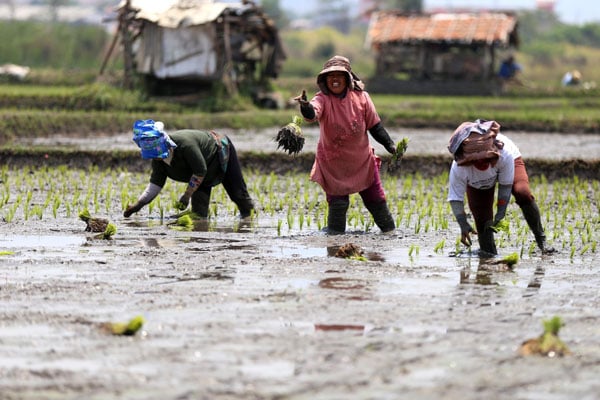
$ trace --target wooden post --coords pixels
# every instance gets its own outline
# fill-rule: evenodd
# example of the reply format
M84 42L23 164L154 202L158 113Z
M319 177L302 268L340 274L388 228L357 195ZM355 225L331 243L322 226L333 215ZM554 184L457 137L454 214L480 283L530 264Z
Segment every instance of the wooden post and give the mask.
M130 0L127 0L126 5L121 10L119 14L119 24L120 34L123 45L124 69L123 87L131 91L133 88L133 59L130 26L130 16L132 12Z

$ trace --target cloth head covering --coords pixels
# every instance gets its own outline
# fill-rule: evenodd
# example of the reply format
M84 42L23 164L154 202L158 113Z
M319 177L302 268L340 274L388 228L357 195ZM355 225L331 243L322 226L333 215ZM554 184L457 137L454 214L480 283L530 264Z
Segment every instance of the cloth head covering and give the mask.
M328 73L336 71L345 72L347 75L347 81L349 90L357 90L359 91L364 90L364 84L356 74L352 72L350 62L348 58L337 55L328 60L324 65L322 70L317 77L317 83L322 93L329 94L326 82L326 77Z
M500 125L495 121L489 121L478 119L473 122L464 122L455 130L450 139L448 149L453 156L458 165L468 165L474 161L486 159L496 161L499 157L499 150L503 148L504 144L495 138L500 130Z
M133 123L133 140L141 150L141 154L142 158L147 159L161 158L162 159L167 158L169 154L169 149L177 147L177 145L172 140L164 131L164 124L160 121L149 120L138 120Z

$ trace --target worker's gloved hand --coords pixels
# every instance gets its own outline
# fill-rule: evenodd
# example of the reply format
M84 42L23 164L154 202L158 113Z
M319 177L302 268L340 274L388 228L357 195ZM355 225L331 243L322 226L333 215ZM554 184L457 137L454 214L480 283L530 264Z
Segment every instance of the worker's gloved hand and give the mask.
M461 229L461 243L468 247L471 247L472 243L471 239L470 234L477 234L477 232L470 226L469 225L468 229Z
M505 209L499 209L494 218L493 225L495 226L497 225L504 219L505 215Z
M294 100L298 102L301 106L304 106L308 104L308 102L306 92L305 90L302 90L302 94L294 98Z
M391 155L395 154L397 150L395 149L397 148L395 144L392 142L386 146L386 151L388 151Z
M143 206L144 205L139 202L137 202L132 205L129 205L124 212L123 215L126 218L130 217L133 213L137 213Z
M185 210L188 206L190 201L190 197L186 194L185 194L181 196L179 200L175 205L175 207L179 210Z
M459 224L461 231L461 243L468 247L472 246L472 241L470 236L471 232L473 234L478 234L466 220L466 216L465 218L460 218L459 223Z

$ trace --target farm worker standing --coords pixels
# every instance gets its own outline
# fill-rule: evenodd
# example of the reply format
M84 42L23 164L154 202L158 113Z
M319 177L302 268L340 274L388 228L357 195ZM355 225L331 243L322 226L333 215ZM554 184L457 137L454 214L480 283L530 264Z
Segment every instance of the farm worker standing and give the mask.
M302 115L309 122L319 121L320 135L316 151L316 157L310 175L311 180L318 183L325 191L328 204L328 233L333 234L345 233L346 215L349 205L349 194L359 193L367 209L372 215L377 226L385 233L395 231L395 223L389 211L379 173L381 161L370 144L367 131L392 154L396 151L394 143L383 126L371 98L364 89L364 85L352 71L349 60L341 56L334 56L326 62L317 77L317 84L320 91L308 102L305 91L294 99L299 102Z
M241 218L249 217L254 207L245 183L234 145L227 136L222 136L212 131L186 129L175 131L170 134L165 133L163 122L150 120L136 120L133 126L133 140L141 150L142 158L151 160L152 171L148 185L135 204L128 206L123 215L127 218L157 197L169 177L175 181L187 183L187 188L178 203L178 208L182 210L187 208L191 200L192 212L201 217L207 217L212 187L222 183L231 200L238 206Z
M500 132L500 125L495 121L478 120L471 122L464 122L454 132L450 139L448 148L454 157L450 170L448 199L453 213L461 229L461 242L467 246L471 245L470 233L477 234L482 256L492 256L497 254L493 233L504 216L512 194L522 211L526 221L533 233L538 246L543 254L554 253L555 249L546 245L546 238L541 221L540 212L530 188L528 175L518 147L508 138ZM476 226L476 231L469 225L464 209L465 192ZM496 182L498 184L497 207L495 217L493 213L493 206Z

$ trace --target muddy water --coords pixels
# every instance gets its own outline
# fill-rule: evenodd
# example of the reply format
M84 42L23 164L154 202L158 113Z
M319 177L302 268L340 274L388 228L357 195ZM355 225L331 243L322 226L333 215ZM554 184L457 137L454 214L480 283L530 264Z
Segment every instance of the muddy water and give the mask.
M555 133L510 131L506 133L519 147L525 158L558 160L559 159L600 159L600 135L584 133L567 135ZM28 145L71 147L83 150L112 149L127 150L136 148L131 139L131 132L96 136L92 138L78 138L66 136L55 136L51 138L20 138L17 144ZM448 131L427 129L403 129L391 128L387 131L396 142L404 137L409 138L408 154L416 154L449 156L447 149L448 140L452 132ZM263 151L267 152L276 151L276 144L273 140L277 133L277 127L269 129L253 130L237 130L223 129L218 131L229 136L239 151ZM318 138L318 128L307 126L302 129L305 140L304 151L314 152ZM372 143L378 154L386 154L384 148L372 139Z
M229 218L215 218L211 223L199 224L191 231L178 231L162 223L139 216L126 221L115 216L119 231L112 240L100 240L83 231L84 226L65 218L1 225L0 249L10 253L0 256L0 299L0 391L2 399L101 398L146 399L347 399L484 399L595 399L599 390L600 355L599 272L596 252L572 259L564 252L555 256L525 255L513 271L494 271L466 252L450 258L451 248L437 254L423 243L439 240L433 233L419 234L399 228L394 236L352 230L346 235L328 236L315 229L287 230L278 236L274 220L245 225ZM516 353L521 342L542 333L542 319L559 314L567 325L559 332L574 354L563 358L521 357ZM102 322L126 320L140 314L147 320L141 332L132 337L111 336L99 329ZM338 248L347 242L359 245L368 261L356 261L334 257ZM519 251L508 246L503 252Z
M501 254L522 253L514 271L495 268L453 244L458 233L455 224L444 230L417 231L414 226L400 225L393 236L351 227L346 235L328 236L313 225L278 229L279 221L286 220L285 210L244 223L222 213L208 221L198 221L190 231L178 230L150 212L125 220L117 204L107 214L119 229L111 241L99 239L84 231L85 223L65 215L0 223L0 399L462 399L598 399L600 366L600 275L598 250L583 251L579 237L574 255L570 251L566 228L551 228L561 252L551 257L528 251L533 237L520 244L511 239L502 245ZM558 315L566 322L559 334L573 354L560 358L518 356L520 343L543 333L542 321ZM517 139L525 155L536 156L540 142L548 145L542 153L556 158L575 147L582 157L597 158L598 137L593 135L572 136L569 143L528 136ZM146 322L136 336L112 336L101 329L102 323L124 321L142 314ZM444 153L447 135L418 133L408 148ZM365 261L334 257L339 247L351 243L362 248ZM122 146L131 146L129 134L106 138L106 149L122 140ZM257 138L237 133L234 140L242 150ZM598 218L587 217L592 239L598 241ZM592 211L598 215L597 195L585 192ZM41 188L34 189L34 202L43 203L46 196ZM578 215L567 214L567 224L574 226ZM442 239L447 243L440 252L433 249ZM402 137L414 132L393 132ZM77 145L71 138L64 145Z

